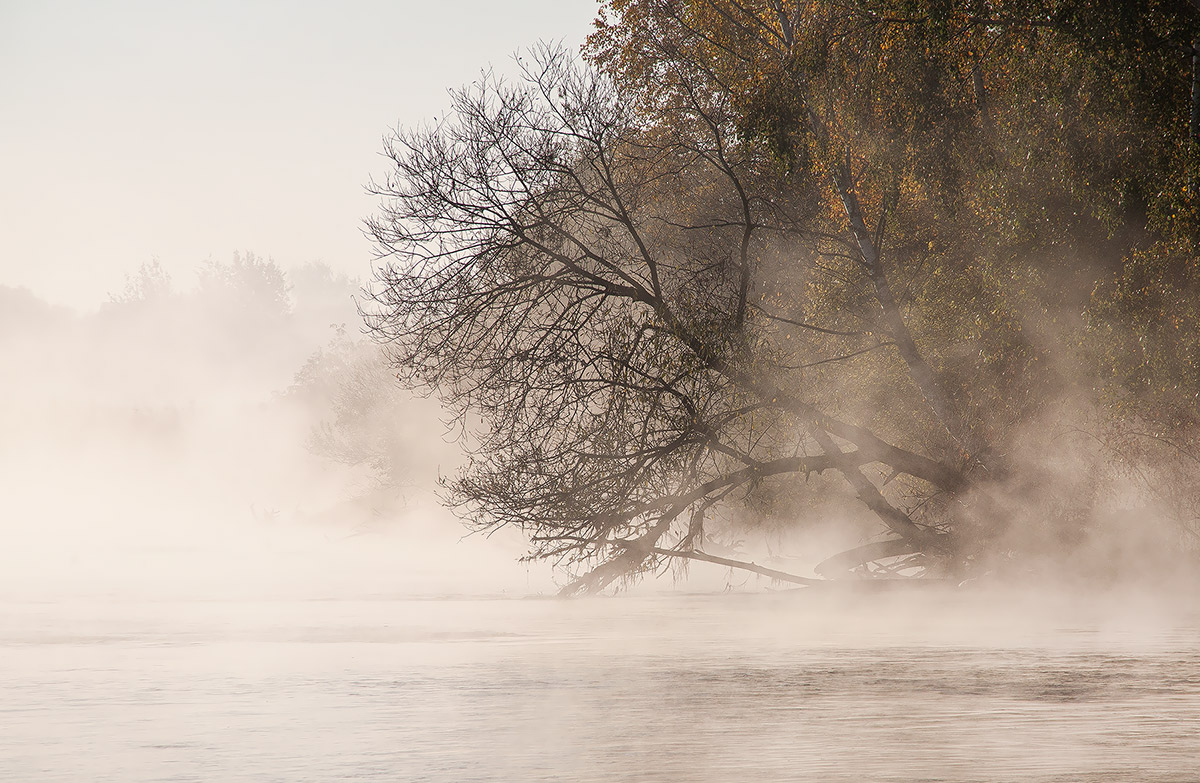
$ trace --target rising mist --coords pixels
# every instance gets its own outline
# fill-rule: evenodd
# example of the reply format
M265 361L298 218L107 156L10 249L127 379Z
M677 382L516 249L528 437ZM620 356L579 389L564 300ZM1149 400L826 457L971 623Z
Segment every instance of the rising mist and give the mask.
M146 598L472 593L545 590L548 576L513 564L521 549L509 539L462 539L466 532L436 504L432 491L439 471L451 471L462 458L441 421L437 405L399 392L376 347L363 338L355 302L360 284L317 263L285 270L270 260L247 255L199 266L193 280L172 281L157 263L130 272L126 286L86 313L51 306L24 289L0 288L0 361L8 370L0 398L6 547L0 589L9 598L124 596Z

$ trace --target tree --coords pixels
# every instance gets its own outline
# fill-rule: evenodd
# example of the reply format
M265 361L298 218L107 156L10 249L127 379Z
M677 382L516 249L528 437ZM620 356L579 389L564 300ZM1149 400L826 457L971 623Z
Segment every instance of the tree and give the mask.
M156 259L140 266L136 274L126 275L124 290L119 294L110 294L110 303L120 305L143 304L166 301L172 294L171 275L164 269L159 261Z
M515 85L489 76L455 96L453 116L434 128L397 134L386 149L395 170L375 188L384 210L368 224L384 259L368 320L408 384L437 390L462 426L481 416L469 467L446 485L449 499L481 528L515 525L530 534L533 556L592 566L565 590L594 590L674 557L766 570L704 551L712 526L744 517L747 507L791 514L810 489L829 491L813 474L841 477L890 535L825 563L825 573L888 561L887 571L965 574L980 566L1015 516L1005 486L1022 467L1004 458L1008 443L1046 410L1066 384L1042 336L1062 312L1045 290L1048 281L1100 276L1146 235L1144 194L1151 180L1187 176L1172 154L1182 140L1164 133L1128 166L1089 171L1081 156L1137 140L1171 109L1169 66L1125 38L1094 54L1079 45L1106 17L1075 6L911 4L613 0L588 46L592 69L553 49L538 49ZM1027 111L1034 82L1050 73L1064 76L1063 94L1107 79L1126 91L1100 94L1065 127L1061 108ZM1144 57L1151 65L1121 82L1106 61ZM1044 258L1064 250L1084 259L1050 271ZM1113 128L1131 95L1144 116ZM1062 136L1031 166L1031 156L1058 129Z
M311 355L297 373L288 391L288 397L305 405L317 420L308 438L308 448L315 454L331 461L364 468L369 475L372 490L396 488L408 483L412 466L429 454L414 457L414 448L426 423L412 420L419 417L412 399L397 386L378 346L362 338L352 338L342 326L336 326L333 339ZM403 405L412 415L399 417L394 414Z
M236 253L228 264L208 261L204 264L199 273L199 287L201 295L217 306L228 309L231 314L254 313L256 317L280 318L291 312L288 277L273 260L260 258L252 253Z
M965 451L974 521L986 523L984 541L1001 535L1020 510L999 498L1038 482L1028 475L1045 461L1013 458L1033 424L1064 415L1065 399L1105 443L1141 442L1142 449L1110 448L1115 472L1152 484L1146 477L1195 475L1193 410L1198 384L1186 313L1194 306L1197 229L1193 182L1200 98L1194 56L1196 3L936 3L859 2L848 7L825 3L617 0L606 5L589 53L631 95L652 103L679 86L723 94L736 109L743 135L767 139L792 170L826 183L825 203L845 208L825 229L852 241L857 270L841 266L845 279L869 280L911 378L946 431ZM1036 511L1076 522L1113 495L1058 487L1071 513ZM1196 544L1196 496L1172 510L1189 545ZM948 454L937 442L893 436L927 454ZM1151 492L1154 505L1176 493ZM1177 55L1192 54L1191 70ZM905 410L894 398L884 408Z

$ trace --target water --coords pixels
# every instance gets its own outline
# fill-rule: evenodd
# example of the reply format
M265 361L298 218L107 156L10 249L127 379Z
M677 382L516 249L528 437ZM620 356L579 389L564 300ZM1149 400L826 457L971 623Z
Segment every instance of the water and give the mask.
M0 779L18 781L703 781L1200 781L1200 625L1194 616L1167 614L1150 598L1102 611L1028 596L993 605L971 596L882 595L848 598L803 594L627 597L568 602L547 600L111 601L8 602L0 605Z

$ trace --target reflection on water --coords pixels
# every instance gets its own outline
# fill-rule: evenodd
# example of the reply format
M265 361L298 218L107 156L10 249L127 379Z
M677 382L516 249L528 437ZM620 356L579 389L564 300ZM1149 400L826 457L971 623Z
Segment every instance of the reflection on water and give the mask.
M990 606L971 596L865 596L857 603L811 592L781 595L629 597L570 602L542 600L409 600L246 602L8 603L0 611L0 779L30 781L835 781L1195 781L1200 776L1200 623L1162 614L1149 599L1104 614L1065 606L1049 609L1036 597Z

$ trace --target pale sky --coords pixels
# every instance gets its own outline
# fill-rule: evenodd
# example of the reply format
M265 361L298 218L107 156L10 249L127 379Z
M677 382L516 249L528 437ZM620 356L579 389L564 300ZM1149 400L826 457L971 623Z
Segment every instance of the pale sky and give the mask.
M288 266L319 260L366 279L372 254L359 228L376 203L362 190L370 175L384 173L380 139L391 127L418 123L443 112L447 89L472 81L489 63L499 71L512 71L511 54L540 40L559 40L576 48L590 28L597 0L462 0L458 2L358 0L315 2L132 0L0 0L0 285L25 286L49 301L90 309L122 286L125 274L156 258L186 286L193 268L206 259L226 262L235 251L250 251Z

